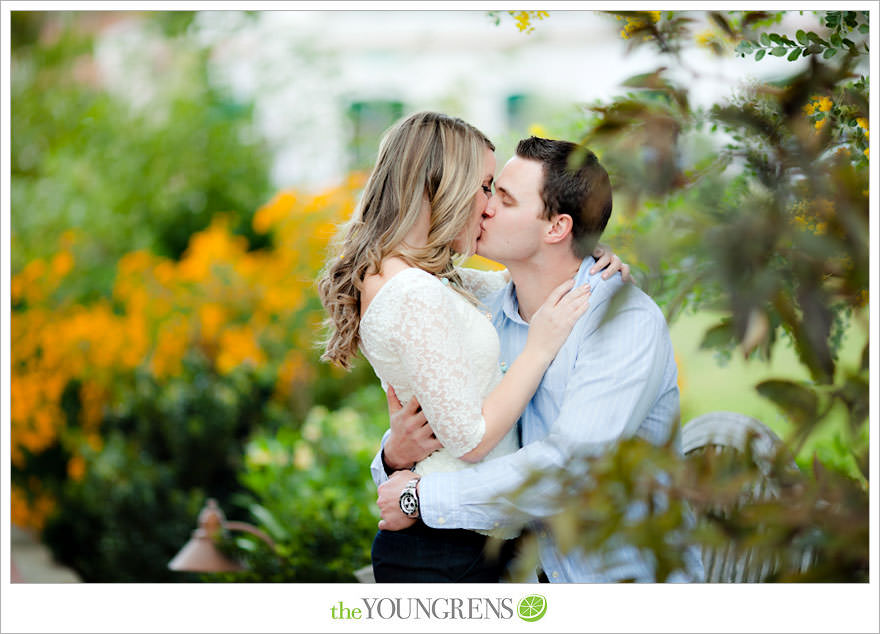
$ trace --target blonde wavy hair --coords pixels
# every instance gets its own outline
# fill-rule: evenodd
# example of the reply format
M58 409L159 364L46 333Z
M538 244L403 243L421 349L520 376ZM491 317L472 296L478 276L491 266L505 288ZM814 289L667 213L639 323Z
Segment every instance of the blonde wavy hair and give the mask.
M377 161L351 220L341 228L335 251L323 269L318 282L319 297L328 315L325 324L329 333L322 343L325 350L321 359L348 369L358 351L361 293L364 277L380 272L382 260L391 256L398 256L410 265L455 283L451 286L464 294L453 263L454 250L452 244L470 217L474 198L481 188L484 149L496 150L488 137L473 126L458 118L434 112L419 112L397 122L384 135L380 144ZM403 240L417 222L425 197L430 205L430 224L426 246L417 248L406 245Z

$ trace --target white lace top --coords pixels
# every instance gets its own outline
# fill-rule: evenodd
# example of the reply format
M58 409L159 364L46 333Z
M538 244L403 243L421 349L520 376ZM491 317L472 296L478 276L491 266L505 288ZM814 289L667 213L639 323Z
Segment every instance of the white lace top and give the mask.
M391 384L402 404L416 396L435 434L444 447L417 464L414 472L421 474L462 469L470 464L459 459L479 444L485 430L482 408L483 401L503 377L499 365L499 339L490 317L436 277L418 268L408 268L396 274L381 287L366 310L359 327L362 351L386 389ZM480 300L508 283L502 272L487 272L461 268L459 272L466 288ZM516 428L512 429L487 455L488 459L517 451Z

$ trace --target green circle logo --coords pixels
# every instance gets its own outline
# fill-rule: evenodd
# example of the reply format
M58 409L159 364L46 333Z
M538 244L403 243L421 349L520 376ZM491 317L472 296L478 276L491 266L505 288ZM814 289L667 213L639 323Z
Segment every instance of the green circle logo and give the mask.
M537 621L543 617L547 609L547 603L545 597L538 595L530 595L523 598L518 605L518 615L523 621L530 622Z

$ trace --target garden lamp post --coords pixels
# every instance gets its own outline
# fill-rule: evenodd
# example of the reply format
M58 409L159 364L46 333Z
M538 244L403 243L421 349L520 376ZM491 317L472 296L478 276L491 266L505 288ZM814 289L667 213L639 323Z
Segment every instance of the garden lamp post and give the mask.
M170 570L196 572L227 572L244 570L243 566L227 557L217 549L215 542L217 535L226 530L248 532L262 540L274 550L275 545L272 539L262 531L248 523L235 521L227 521L215 499L208 499L206 504L200 512L198 518L198 528L194 530L191 538L168 564Z

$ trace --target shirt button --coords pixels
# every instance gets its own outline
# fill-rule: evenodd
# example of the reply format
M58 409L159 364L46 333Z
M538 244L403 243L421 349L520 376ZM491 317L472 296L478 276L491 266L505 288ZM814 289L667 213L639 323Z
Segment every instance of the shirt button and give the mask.
M437 521L439 525L440 524L445 524L446 520L445 517L439 517Z
M555 571L552 573L552 577L554 578L558 578L559 577L559 573Z

